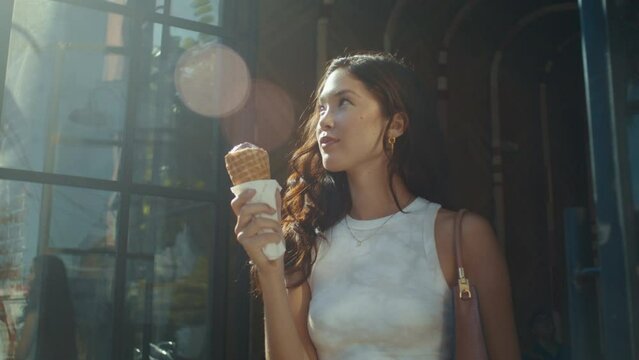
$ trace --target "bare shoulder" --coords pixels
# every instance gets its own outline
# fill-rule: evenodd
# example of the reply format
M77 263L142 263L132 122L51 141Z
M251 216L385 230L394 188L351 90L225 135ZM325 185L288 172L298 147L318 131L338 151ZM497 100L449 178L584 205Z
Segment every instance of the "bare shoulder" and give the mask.
M447 283L451 286L455 283L456 276L453 241L453 231L456 212L441 207L438 211L435 222L435 240L438 257L441 269Z
M490 266L491 262L497 259L501 261L501 248L495 236L490 222L480 215L468 211L464 216L462 222L462 235L461 240L462 260L468 273L475 273L479 269L487 265ZM438 212L436 220L435 230L436 246L441 267L445 277L449 285L454 285L456 278L455 259L453 238L455 223L457 212L442 208Z
M462 221L462 237L461 242L463 259L467 266L471 266L478 263L488 263L496 257L500 257L502 253L501 247L498 241L492 226L487 219L475 213L469 212L464 217Z
M464 231L477 232L477 231L484 232L489 232L493 234L492 226L488 220L482 216L478 214L472 212L468 212L464 215L463 222L463 227Z
M455 219L457 212L441 207L438 211L436 218L435 225L436 237L438 240L442 240L447 243L450 242L452 243L452 239Z
M462 220L463 238L466 235L470 235L480 233L486 233L494 236L494 234L490 222L481 215L471 212L466 212ZM440 208L437 217L436 226L443 229L447 229L451 236L454 228L456 216L457 216L458 212L443 208Z

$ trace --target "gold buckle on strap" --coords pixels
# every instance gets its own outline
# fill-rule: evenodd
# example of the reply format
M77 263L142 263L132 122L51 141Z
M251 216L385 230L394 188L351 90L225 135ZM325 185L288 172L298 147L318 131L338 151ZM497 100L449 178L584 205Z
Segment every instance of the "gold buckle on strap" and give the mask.
M468 299L472 298L472 294L470 290L470 285L468 280L465 276L464 274L464 270L461 266L458 270L459 277L458 278L459 295L460 299Z

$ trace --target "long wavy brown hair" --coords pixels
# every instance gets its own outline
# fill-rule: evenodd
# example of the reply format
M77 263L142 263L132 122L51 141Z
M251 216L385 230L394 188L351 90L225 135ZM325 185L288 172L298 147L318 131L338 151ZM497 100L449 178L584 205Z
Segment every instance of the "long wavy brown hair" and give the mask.
M408 124L403 135L397 138L393 152L388 149L387 133L390 120L384 132L385 152L389 158L388 172L389 180L397 173L412 194L444 205L446 198L446 163L443 138L435 115L434 98L426 93L415 73L401 60L390 54L364 54L360 53L334 59L329 64L313 95L306 120L300 126L297 144L289 162L290 170L283 200L282 219L284 235L286 241L285 266L289 289L297 287L306 281L310 275L319 241L327 241L324 232L340 221L351 209L352 203L345 172L330 172L323 167L316 135L316 127L319 119L318 98L329 75L337 69L344 69L364 84L377 100L383 116L389 118L398 113L407 117ZM391 192L400 211L402 211L392 187ZM259 285L255 281L255 289L259 292Z

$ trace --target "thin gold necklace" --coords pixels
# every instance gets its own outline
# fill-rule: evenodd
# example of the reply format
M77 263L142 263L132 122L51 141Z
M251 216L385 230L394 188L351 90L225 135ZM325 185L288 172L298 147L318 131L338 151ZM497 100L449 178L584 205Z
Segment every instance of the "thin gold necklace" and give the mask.
M348 219L348 214L345 218L345 223L350 233L353 238L357 243L357 247L361 246L363 242L367 241L375 235L384 225L390 221L390 219L394 217L397 212L389 216L381 225L374 229L374 231L366 237L362 239L357 238L354 233L349 224Z

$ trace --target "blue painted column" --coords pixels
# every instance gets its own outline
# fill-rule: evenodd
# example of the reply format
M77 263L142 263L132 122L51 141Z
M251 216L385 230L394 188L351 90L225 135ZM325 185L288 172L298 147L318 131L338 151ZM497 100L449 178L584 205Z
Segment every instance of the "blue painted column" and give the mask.
M631 332L632 327L627 280L628 273L626 267L625 244L622 232L621 214L622 204L620 189L618 150L616 139L616 119L613 104L614 95L612 86L609 33L604 0L579 0L582 34L582 45L588 113L591 164L593 180L597 231L598 254L600 269L599 286L601 319L600 330L604 359L616 360L635 359L632 353Z

